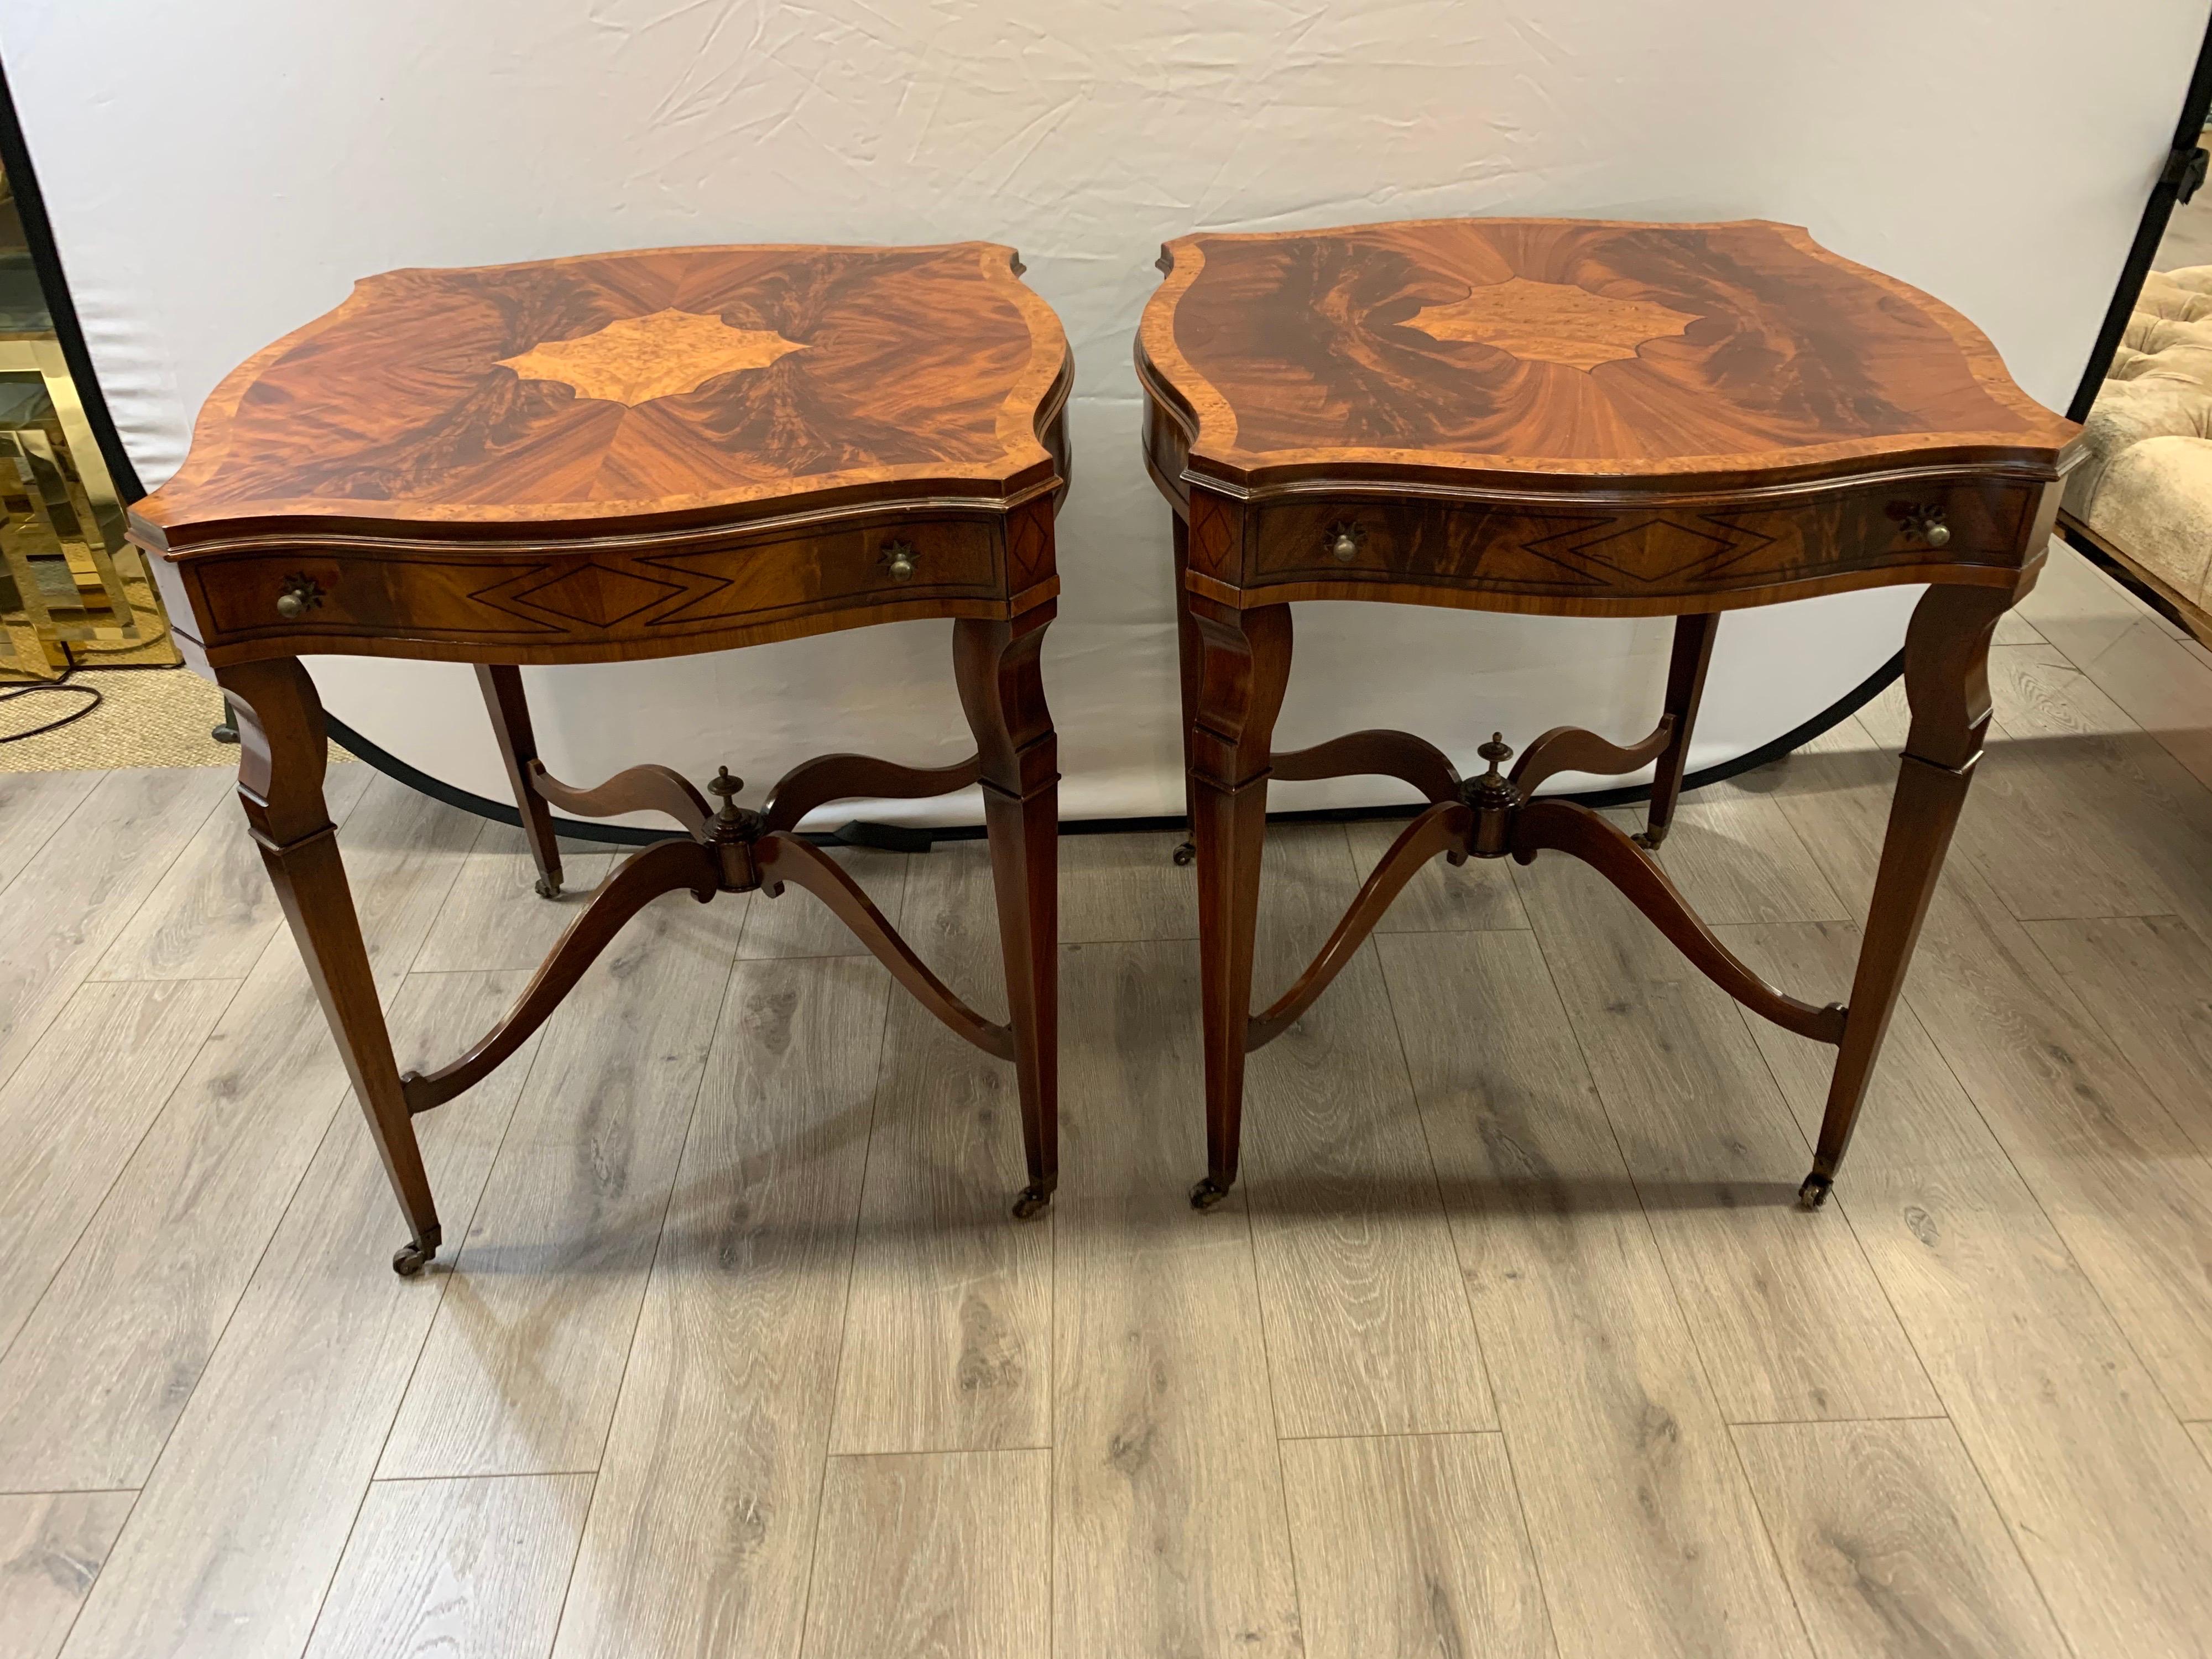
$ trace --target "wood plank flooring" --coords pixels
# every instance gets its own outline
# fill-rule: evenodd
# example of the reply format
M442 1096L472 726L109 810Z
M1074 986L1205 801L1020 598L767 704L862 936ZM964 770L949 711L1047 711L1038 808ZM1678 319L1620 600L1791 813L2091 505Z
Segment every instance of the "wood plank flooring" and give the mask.
M498 1659L538 1659L551 1643L593 1482L589 1474L377 1483L362 1506L308 1650L311 1659L394 1659L398 1656L470 1655Z
M1006 1216L1023 1166L1011 1075L937 1028L805 896L649 906L537 1039L475 1091L421 1121L448 1246L417 1280L388 1271L402 1225L228 788L216 772L0 776L0 1659L895 1659L1729 1656L2166 1659L2212 1649L2212 662L2064 551L1995 650L1993 740L1836 1200L1815 1215L1791 1204L1818 1123L1829 1053L1747 1017L1576 865L1431 866L1307 1018L1251 1063L1243 1183L1206 1215L1183 1197L1202 1164L1192 884L1159 833L1064 842L1062 1184L1045 1218ZM331 804L403 1064L443 1059L488 1027L612 860L603 848L568 848L569 898L536 898L519 838L349 767L333 772ZM1845 990L1902 727L1893 692L1794 757L1686 799L1662 860L1739 955L1815 1001ZM1002 1006L982 848L950 842L925 857L839 856L978 1007ZM1394 831L1376 823L1284 828L1270 838L1258 974L1264 996L1296 973Z

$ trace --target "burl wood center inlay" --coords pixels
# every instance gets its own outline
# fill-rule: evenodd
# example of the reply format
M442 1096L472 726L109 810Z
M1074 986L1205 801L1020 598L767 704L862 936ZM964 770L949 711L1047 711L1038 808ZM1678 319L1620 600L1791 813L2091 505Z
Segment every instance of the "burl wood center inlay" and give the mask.
M1659 304L1610 297L1571 284L1515 278L1480 287L1457 302L1425 307L1408 325L1437 339L1486 343L1521 358L1550 362L1587 371L1602 363L1637 356L1640 347L1651 340L1679 335L1696 317Z
M524 379L569 385L580 396L634 406L661 398L687 393L723 374L767 368L786 355L805 348L774 331L734 329L715 316L666 308L641 317L620 319L580 338L541 343L515 357L496 360Z

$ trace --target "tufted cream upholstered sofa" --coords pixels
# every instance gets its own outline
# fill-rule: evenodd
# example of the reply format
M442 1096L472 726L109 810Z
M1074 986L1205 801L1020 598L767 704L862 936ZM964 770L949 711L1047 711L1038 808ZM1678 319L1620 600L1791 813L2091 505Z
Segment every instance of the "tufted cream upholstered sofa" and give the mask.
M2069 477L2061 524L2069 535L2120 563L2164 599L2197 637L2212 645L2212 264L2150 274L2086 425L2090 455Z

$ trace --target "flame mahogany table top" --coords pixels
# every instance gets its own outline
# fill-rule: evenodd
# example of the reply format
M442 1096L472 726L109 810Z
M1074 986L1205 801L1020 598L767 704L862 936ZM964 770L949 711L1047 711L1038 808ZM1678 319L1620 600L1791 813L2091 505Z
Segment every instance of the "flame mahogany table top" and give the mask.
M361 281L342 306L269 346L228 375L204 406L182 471L134 510L137 531L149 547L173 554L300 531L411 541L526 537L542 543L710 525L851 503L973 500L1000 505L1059 480L1044 439L1069 389L1069 356L1059 320L1024 283L1012 248L967 243L916 248L758 246L647 250L489 267L396 270Z
M1994 465L2055 477L2078 429L2020 391L1987 339L1959 313L1921 291L1824 250L1802 228L1763 222L1692 224L1473 219L1398 222L1311 232L1188 235L1165 246L1166 279L1145 311L1137 352L1139 376L1187 444L1188 473L1237 494L1328 479L1411 483L1477 492L1723 489L1932 465Z

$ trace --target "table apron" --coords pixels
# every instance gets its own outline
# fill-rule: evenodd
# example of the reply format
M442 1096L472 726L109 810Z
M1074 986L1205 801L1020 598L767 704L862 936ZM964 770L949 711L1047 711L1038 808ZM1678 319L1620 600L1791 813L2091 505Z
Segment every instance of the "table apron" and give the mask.
M1631 617L1735 608L1870 586L1929 581L2008 586L2049 536L2061 492L2057 483L2005 478L1891 479L1857 488L1646 507L1562 498L1555 504L1455 502L1361 494L1242 503L1194 488L1190 493L1188 583L1193 592L1237 608L1304 599L1364 599L1545 614Z
M1048 501L1005 514L908 518L805 533L664 549L527 550L343 548L310 544L149 559L172 615L216 666L281 655L329 653L495 663L553 663L633 660L736 647L880 623L921 618L1012 619L1056 596Z

